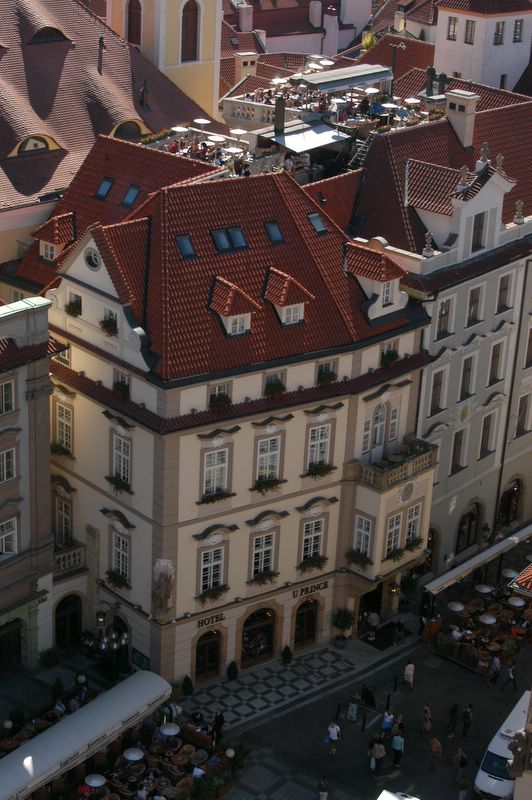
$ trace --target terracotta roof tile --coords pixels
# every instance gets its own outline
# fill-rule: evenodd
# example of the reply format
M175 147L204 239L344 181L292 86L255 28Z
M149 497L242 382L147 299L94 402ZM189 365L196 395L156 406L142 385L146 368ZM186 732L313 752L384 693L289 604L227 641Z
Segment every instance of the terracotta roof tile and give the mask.
M35 345L23 347L19 347L12 338L0 338L0 372L6 372L17 368L38 360L52 356L60 352L64 349L64 345L51 338L45 342Z
M514 579L513 583L518 587L528 593L532 593L532 564L519 573L519 575Z
M435 25L437 22L437 16L438 10L436 0L414 0L405 11L404 15L406 19L429 25ZM405 5L404 0L387 0L375 11L372 21L372 30L377 33L388 30L394 29L395 14L399 9L400 5Z
M274 304L281 307L289 305L303 303L309 300L314 300L315 296L304 287L301 283L285 272L272 268L269 272L267 282L267 287L265 295L265 299Z
M253 32L242 32L229 24L226 20L222 20L221 35L221 54L222 58L232 55L238 52L251 52L260 53L265 51L260 41Z
M234 284L221 277L217 276L215 280L212 296L209 304L211 309L217 313L227 317L235 315L250 313L261 308L260 304L254 300L243 290Z
M409 38L387 34L377 41L375 45L356 59L354 63L379 64L391 67L394 53L395 51L395 63L394 74L396 80L414 68L424 69L433 66L435 45L431 43ZM391 47L400 43L405 44L405 49ZM394 93L396 84L394 83Z
M73 216L72 211L60 214L56 214L32 232L32 236L37 240L56 244L66 244L74 240L73 223Z
M420 209L446 215L451 215L453 210L452 198L459 198L466 202L474 197L495 173L496 169L487 163L484 169L479 172L467 172L463 176L461 170L423 162L413 159L407 159L406 203Z
M531 11L530 0L435 0L438 7L480 14L509 14Z
M363 169L358 169L308 184L302 187L306 194L314 200L339 227L345 230L348 226L351 219L355 202L362 177L364 173Z
M406 274L404 269L389 256L383 253L365 246L350 243L347 249L347 271L353 275L381 282L385 282L399 278L401 278Z

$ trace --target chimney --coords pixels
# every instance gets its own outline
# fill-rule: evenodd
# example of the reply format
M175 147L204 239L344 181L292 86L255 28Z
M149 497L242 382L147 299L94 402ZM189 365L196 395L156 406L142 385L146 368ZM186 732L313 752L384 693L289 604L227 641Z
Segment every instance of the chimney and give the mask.
M247 75L256 75L256 63L258 54L254 52L238 52L234 54L235 64L235 83L237 83Z
M446 99L446 114L447 118L464 149L472 148L475 119L476 107L480 97L475 93L457 89L453 89L445 93Z
M253 29L253 7L247 3L241 5L238 7L239 21L239 28L240 32L251 32Z
M448 84L449 80L448 76L442 72L437 76L438 86L438 94L442 95L445 93L446 85Z
M433 93L433 81L436 75L436 71L433 67L429 67L426 69L425 92L427 97L431 97Z
M274 118L274 133L277 134L283 133L285 125L285 96L281 96L276 99L275 105Z
M311 25L315 28L322 28L322 4L321 0L310 0L309 5L309 21Z

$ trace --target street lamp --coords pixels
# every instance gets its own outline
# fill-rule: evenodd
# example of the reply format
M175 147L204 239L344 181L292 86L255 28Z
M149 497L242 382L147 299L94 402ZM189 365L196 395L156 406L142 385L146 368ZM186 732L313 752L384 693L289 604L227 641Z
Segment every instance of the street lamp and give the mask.
M391 86L391 95L393 99L394 93L395 67L397 49L406 50L406 45L402 42L396 44L390 43L390 46L393 48L391 69L392 73Z

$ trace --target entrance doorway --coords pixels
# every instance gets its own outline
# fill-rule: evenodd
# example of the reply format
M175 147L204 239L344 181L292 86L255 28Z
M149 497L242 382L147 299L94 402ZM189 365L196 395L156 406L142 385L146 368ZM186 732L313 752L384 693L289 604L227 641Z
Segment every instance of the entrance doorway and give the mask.
M373 611L374 611L380 615L382 602L382 592L383 584L381 583L373 590L363 595L360 599L358 626L358 635L362 636L367 632L366 619L366 615Z
M218 631L212 630L202 635L199 639L196 645L196 660L195 675L197 680L205 679L219 675L220 653L220 635Z
M57 646L64 647L73 647L79 644L81 639L82 625L82 607L81 598L77 595L72 594L67 596L61 600L56 608L55 615L55 641Z
M309 599L302 603L299 607L296 614L295 637L294 643L296 648L304 647L306 645L314 643L316 638L318 604L315 599Z
M20 620L15 620L0 627L0 673L14 670L21 666L22 660L22 624Z
M500 500L497 516L497 527L507 526L517 520L519 515L519 503L522 490L521 482L517 479L505 488Z
M269 609L260 609L249 616L244 624L242 638L241 663L243 667L251 666L262 661L269 659L273 654L273 648L275 621L275 614L273 610Z

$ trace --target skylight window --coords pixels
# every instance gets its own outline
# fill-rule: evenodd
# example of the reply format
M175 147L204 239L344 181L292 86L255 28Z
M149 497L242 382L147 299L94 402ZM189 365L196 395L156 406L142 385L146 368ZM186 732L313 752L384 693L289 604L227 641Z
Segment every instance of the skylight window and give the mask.
M95 194L96 197L103 200L107 198L114 181L109 178L103 178Z
M134 185L130 185L125 194L122 201L122 205L127 207L131 207L135 202L141 190L139 186Z
M269 221L265 223L266 231L271 243L275 244L280 243L284 241L283 235L279 225L276 221Z
M182 258L191 258L197 256L191 239L189 235L184 234L182 235L177 235L176 239L178 248Z
M211 231L216 249L220 253L229 252L234 250L247 248L247 244L242 229L239 227L232 227L230 228L219 229Z
M318 235L324 235L328 230L324 220L318 212L314 212L310 214L309 213L308 218L311 224Z

